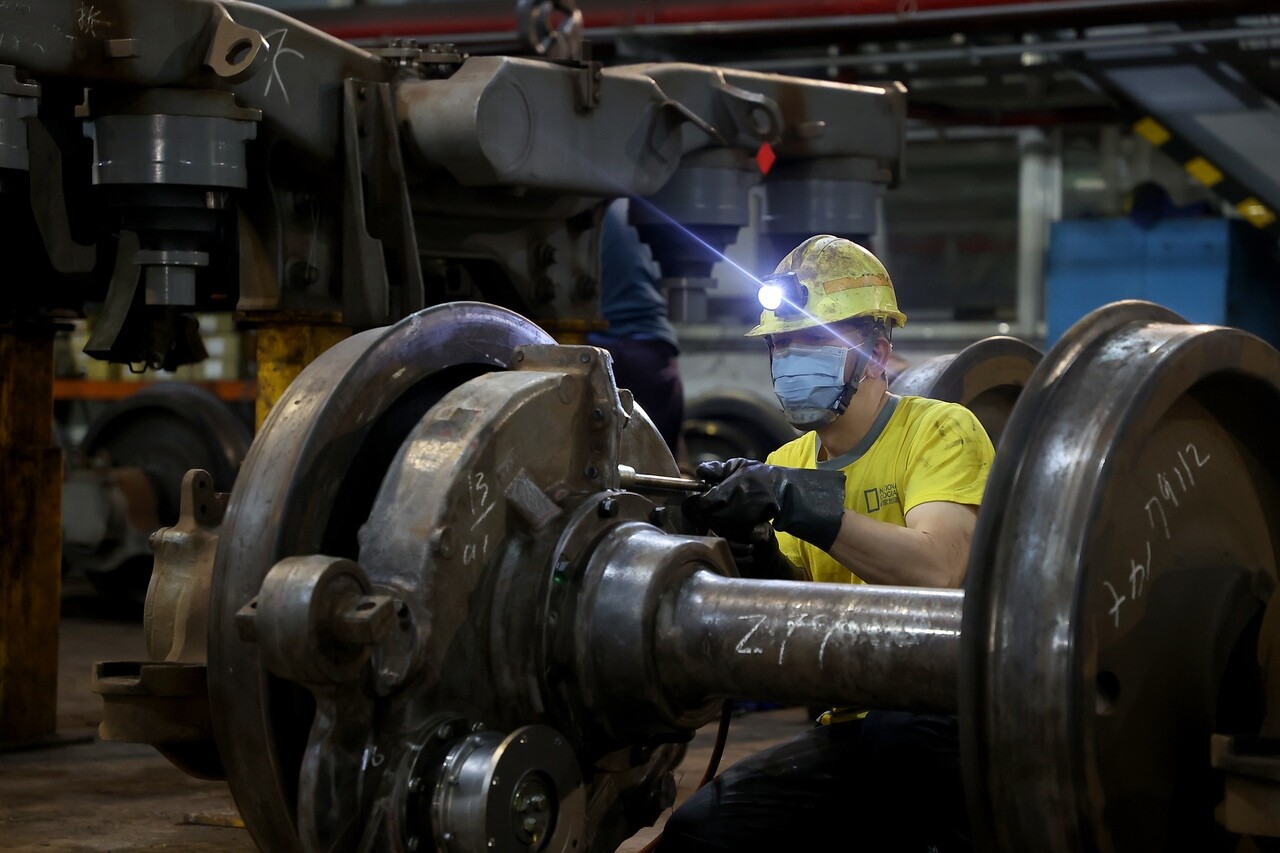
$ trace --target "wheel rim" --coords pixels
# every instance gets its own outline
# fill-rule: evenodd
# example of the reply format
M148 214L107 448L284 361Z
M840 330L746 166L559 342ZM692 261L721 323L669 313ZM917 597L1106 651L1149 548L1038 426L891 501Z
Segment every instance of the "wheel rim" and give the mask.
M1187 841L1200 850L1226 838L1213 824L1213 781L1208 762L1208 736L1215 728L1251 725L1247 714L1231 719L1221 713L1224 697L1250 706L1248 655L1264 602L1275 581L1277 531L1273 529L1280 461L1250 424L1280 415L1280 355L1261 341L1239 330L1192 326L1168 311L1145 303L1123 303L1094 312L1069 332L1034 373L1009 424L987 488L971 558L964 621L960 704L963 761L976 839L983 849L1103 850L1160 849Z
M484 372L506 368L512 350L520 345L554 343L550 337L514 312L479 303L456 303L427 309L390 326L355 335L323 354L298 377L274 408L247 457L222 526L210 602L209 689L216 736L232 792L246 824L259 847L274 850L299 849L295 815L298 769L309 729L310 701L305 692L268 675L259 662L256 646L238 639L234 613L256 593L266 572L282 557L308 553L356 556L356 533L372 504L383 474L405 435L435 400L463 381Z

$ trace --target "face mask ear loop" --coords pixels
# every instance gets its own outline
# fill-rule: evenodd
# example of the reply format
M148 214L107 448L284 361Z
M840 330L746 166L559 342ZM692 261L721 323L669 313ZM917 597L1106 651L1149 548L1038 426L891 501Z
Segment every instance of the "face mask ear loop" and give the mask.
M865 372L870 360L860 350L855 348L855 361L851 379L844 385L844 389L833 407L834 411L839 415L845 412L853 397L857 393L861 379L865 377Z

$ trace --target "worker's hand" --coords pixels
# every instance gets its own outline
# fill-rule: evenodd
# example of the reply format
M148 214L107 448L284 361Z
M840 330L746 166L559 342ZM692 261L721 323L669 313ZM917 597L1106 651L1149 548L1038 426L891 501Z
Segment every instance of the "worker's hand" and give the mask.
M752 529L762 522L772 521L773 526L827 550L835 540L841 525L844 511L845 479L843 472L787 468L739 458L722 462L709 462L698 465L698 476L705 481L718 484L705 493L685 499L684 510L692 519L728 539L740 542L750 542Z
M806 581L811 579L807 571L795 565L782 553L773 528L766 524L757 526L749 542L729 541L729 547L739 574L743 578L770 580L791 580Z

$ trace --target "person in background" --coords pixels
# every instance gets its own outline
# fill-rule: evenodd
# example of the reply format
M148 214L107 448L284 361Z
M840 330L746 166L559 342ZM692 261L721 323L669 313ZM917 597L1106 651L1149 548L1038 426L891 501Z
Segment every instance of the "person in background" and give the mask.
M667 317L667 303L657 286L659 275L649 250L626 220L626 199L618 199L607 207L601 227L601 312L609 327L605 331L591 334L588 342L611 352L617 386L629 390L654 423L673 455L680 460L679 445L684 413L684 392L678 364L679 350L675 331Z
M718 485L685 501L685 513L731 543L741 575L759 578L957 588L963 582L979 504L995 450L976 416L958 404L890 394L885 379L893 329L906 323L887 272L870 251L850 241L822 234L795 248L764 282L760 323L747 334L764 338L769 348L774 389L790 424L807 432L773 452L765 462L742 459L700 464L698 476ZM734 765L679 807L666 824L659 851L821 850L840 838L852 849L875 851L970 850L955 716L838 708L823 714L817 727Z

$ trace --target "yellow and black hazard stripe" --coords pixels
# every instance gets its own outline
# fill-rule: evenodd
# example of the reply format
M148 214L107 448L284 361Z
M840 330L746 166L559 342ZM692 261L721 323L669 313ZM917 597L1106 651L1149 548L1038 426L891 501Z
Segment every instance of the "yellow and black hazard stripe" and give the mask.
M1280 238L1280 222L1275 211L1256 197L1247 187L1232 178L1216 165L1198 152L1194 147L1173 133L1153 117L1143 116L1132 124L1132 130L1163 153L1180 163L1191 176L1235 207L1242 217L1258 228Z

